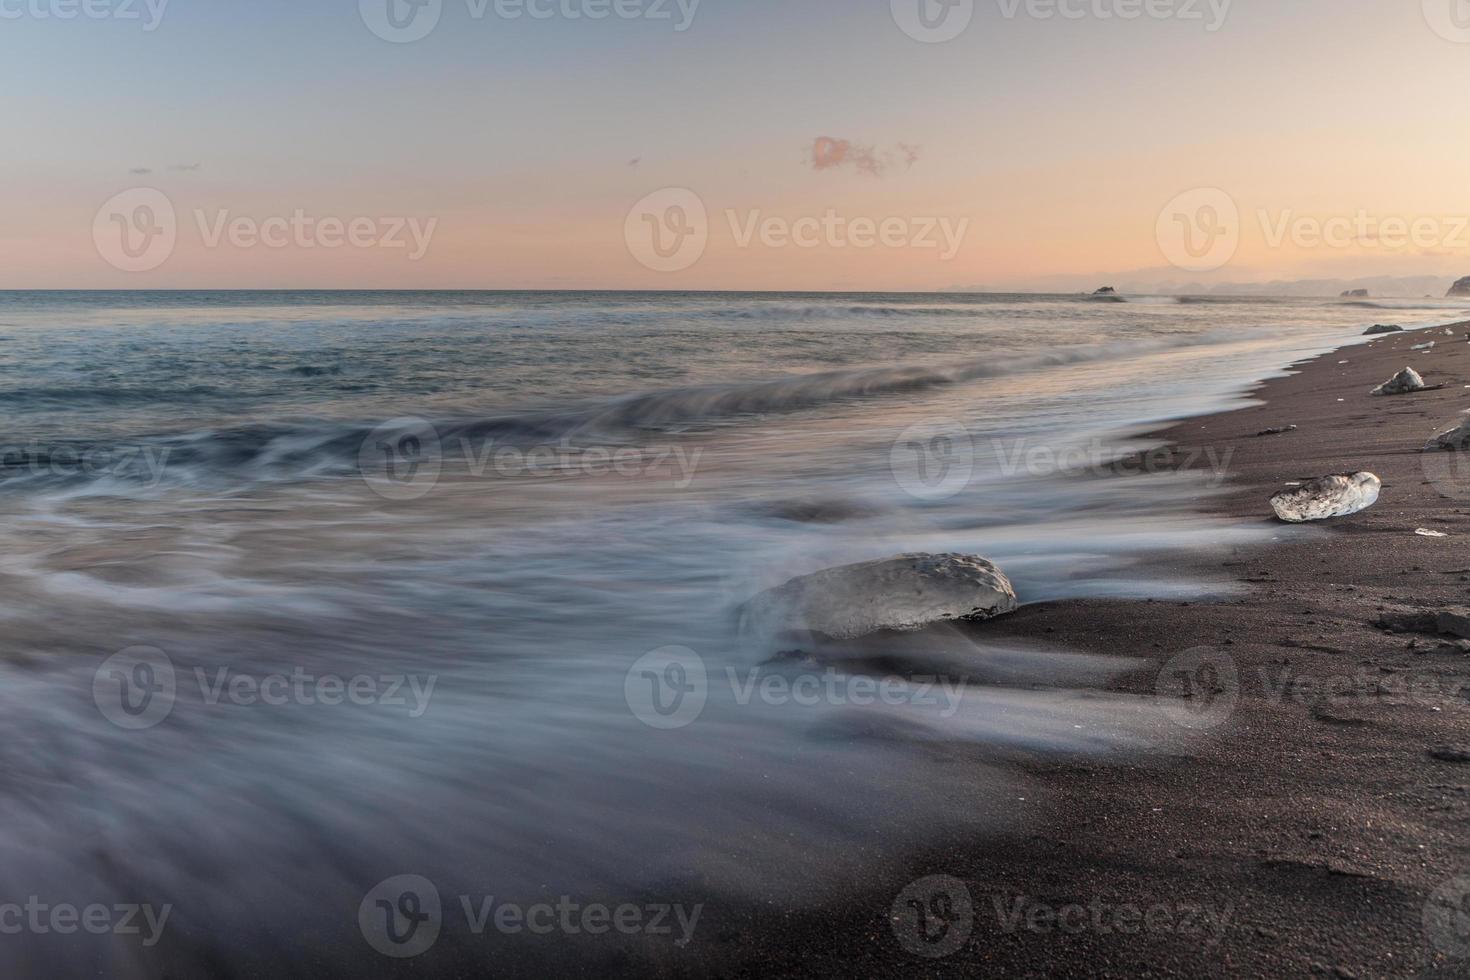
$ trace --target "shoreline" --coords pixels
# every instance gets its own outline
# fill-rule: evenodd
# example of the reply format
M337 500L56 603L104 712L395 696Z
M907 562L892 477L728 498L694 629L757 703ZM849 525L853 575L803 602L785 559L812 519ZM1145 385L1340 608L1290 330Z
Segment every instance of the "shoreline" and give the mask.
M1234 971L1257 975L1462 976L1468 964L1454 960L1425 932L1424 909L1434 890L1470 872L1470 767L1435 756L1443 748L1470 748L1470 652L1447 639L1386 633L1375 624L1383 607L1437 608L1470 603L1470 480L1449 468L1453 454L1423 454L1422 446L1470 406L1470 345L1461 322L1379 336L1301 362L1249 391L1249 406L1179 421L1145 435L1188 453L1230 459L1226 482L1203 509L1213 515L1273 530L1270 545L1163 559L1185 576L1208 574L1246 593L1196 602L1085 600L1028 606L984 632L987 637L1044 640L1084 652L1143 657L1150 665L1111 684L1110 689L1145 696L1175 690L1160 678L1180 654L1204 648L1212 668L1234 670L1234 707L1218 722L1211 716L1171 764L1095 769L1080 779L1075 766L1036 766L1067 832L1036 839L1053 863L1034 891L1091 894L1083 884L1137 880L1140 897L1236 912L1219 945L1167 938L996 934L990 964L1003 962L1006 975L1079 975L1107 964L1104 973L1198 976ZM1307 526L1276 522L1267 499L1292 481L1360 469L1376 472L1385 484L1378 504L1356 515ZM1410 364L1443 390L1375 398L1368 392ZM1015 857L989 867L997 877L1015 878Z
M1107 685L1106 691L1145 697L1176 696L1167 679L1184 654L1204 649L1210 666L1234 671L1215 690L1234 704L1221 714L1176 698L1186 724L1160 738L1158 750L1122 759L1034 758L1023 761L1025 826L1011 833L937 843L918 854L875 855L871 890L824 909L732 908L720 917L720 945L707 964L785 974L966 977L1200 976L1464 977L1470 935L1431 936L1424 915L1432 895L1470 872L1470 767L1439 750L1470 747L1470 644L1385 632L1376 625L1381 607L1470 605L1470 475L1439 487L1425 476L1422 446L1470 406L1470 323L1377 336L1304 360L1243 393L1250 404L1157 427L1137 438L1229 457L1227 480L1202 502L1201 513L1272 530L1269 544L1160 556L1152 570L1246 590L1203 600L1072 599L1034 604L974 628L977 640L1025 642L1146 662ZM906 887L935 874L962 881L971 899L970 934L955 952L935 959L913 955L896 937L890 904ZM1267 498L1290 481L1361 469L1377 473L1385 483L1379 503L1357 515L1302 527L1276 522ZM1387 398L1368 393L1408 364L1444 389ZM1290 424L1298 428L1279 435L1257 435ZM1433 351L1409 349L1434 340Z

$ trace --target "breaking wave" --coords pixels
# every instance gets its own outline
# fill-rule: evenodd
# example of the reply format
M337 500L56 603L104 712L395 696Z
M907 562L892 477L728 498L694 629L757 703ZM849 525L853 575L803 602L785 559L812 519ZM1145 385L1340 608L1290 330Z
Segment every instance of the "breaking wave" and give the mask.
M556 441L628 441L649 433L683 431L723 421L801 411L842 402L907 393L1085 363L1139 357L1172 349L1212 345L1240 339L1214 333L1149 340L1075 346L1039 352L967 359L948 365L921 365L851 369L783 377L765 381L684 387L634 394L573 406L486 417L397 420L379 424L320 421L276 422L145 437L125 449L137 465L128 470L114 466L96 468L111 482L160 481L159 469L145 465L150 459L166 461L168 481L207 482L214 476L237 480L246 470L253 479L307 478L354 471L366 439L423 430L427 421L440 439L494 439L515 445ZM0 450L0 487L23 488L38 481L47 484L97 478L79 463L90 455L116 459L122 448L73 443L36 449Z

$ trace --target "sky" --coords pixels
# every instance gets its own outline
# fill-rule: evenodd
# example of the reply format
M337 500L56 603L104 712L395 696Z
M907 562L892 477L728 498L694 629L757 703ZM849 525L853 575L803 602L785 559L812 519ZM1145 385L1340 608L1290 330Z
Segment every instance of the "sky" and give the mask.
M1470 191L1463 170L1470 139L1453 108L1470 81L1470 2L1462 0L784 0L187 0L0 0L0 100L8 138L0 162L0 288L1081 289L1115 280L1179 285L1282 279L1470 275Z

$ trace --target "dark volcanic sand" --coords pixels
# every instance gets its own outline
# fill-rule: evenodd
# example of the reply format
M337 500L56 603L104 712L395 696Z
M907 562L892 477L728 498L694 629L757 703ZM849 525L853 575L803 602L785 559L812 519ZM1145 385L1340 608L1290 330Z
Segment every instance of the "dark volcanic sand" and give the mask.
M1184 422L1160 434L1182 450L1234 451L1224 492L1203 506L1281 531L1276 546L1170 561L1183 576L1242 586L1248 591L1212 602L1070 601L1028 606L1013 616L980 627L985 636L1034 639L1091 652L1147 658L1151 666L1121 678L1114 689L1152 696L1162 666L1180 652L1204 646L1234 661L1240 701L1224 723L1181 741L1170 754L1119 767L1089 761L1032 763L1026 770L1040 787L1029 828L1017 837L945 841L924 855L875 855L872 895L854 896L848 909L817 914L769 909L713 917L714 929L697 939L704 962L733 973L939 976L1179 976L1470 977L1470 962L1439 953L1426 932L1423 913L1431 892L1470 870L1470 767L1441 749L1470 750L1470 653L1435 638L1388 634L1374 625L1382 605L1470 604L1470 474L1446 498L1426 475L1421 446L1470 405L1470 348L1463 328L1395 334L1323 356L1259 388L1260 406ZM962 880L975 900L973 933L960 952L930 961L903 952L890 925L889 904L911 880L940 873ZM1384 478L1381 502L1364 513L1298 530L1274 522L1267 499L1288 481L1366 468ZM1103 924L1007 929L996 911L1025 896L1054 908L1102 905ZM1383 399L1367 393L1408 364L1443 390ZM1170 909L1132 935L1113 929L1112 910L1124 905ZM1339 696L1275 694L1284 673L1322 685L1343 678ZM1459 948L1470 953L1470 906L1458 922ZM1222 932L1194 908L1230 916ZM1290 424L1298 430L1270 437L1256 433ZM1447 538L1417 536L1419 527L1443 531ZM1433 352L1408 350L1433 339Z

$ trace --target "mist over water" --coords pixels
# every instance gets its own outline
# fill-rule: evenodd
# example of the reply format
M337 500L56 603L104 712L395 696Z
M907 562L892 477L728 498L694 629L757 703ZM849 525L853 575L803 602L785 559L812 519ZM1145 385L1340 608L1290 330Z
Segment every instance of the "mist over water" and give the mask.
M551 294L0 294L0 402L10 423L0 477L5 655L0 682L1 893L172 905L168 936L154 947L31 934L6 940L9 970L65 965L125 976L208 967L221 975L290 970L299 935L368 958L357 909L370 889L395 874L424 875L446 896L557 897L809 903L860 890L876 856L1023 825L1018 758L1061 753L1124 760L1146 757L1182 736L1150 705L1099 690L1130 661L986 642L983 627L834 647L741 628L737 607L759 590L825 566L916 551L979 553L1005 568L1025 603L1091 595L1194 596L1220 585L1158 580L1140 557L1159 550L1225 548L1259 536L1195 514L1208 475L1158 472L1100 480L1075 465L1144 447L1128 436L1148 423L1230 405L1249 382L1357 336L1385 312L1316 300L1093 303L1072 297ZM704 670L699 715L676 728L641 693L672 661ZM107 695L172 676L165 717L107 716ZM901 703L853 703L853 678L908 680ZM757 694L768 679L826 684L811 705ZM1392 313L1404 326L1453 320L1459 308L1406 305ZM320 678L362 679L364 697L326 704ZM445 948L472 941L445 924Z

